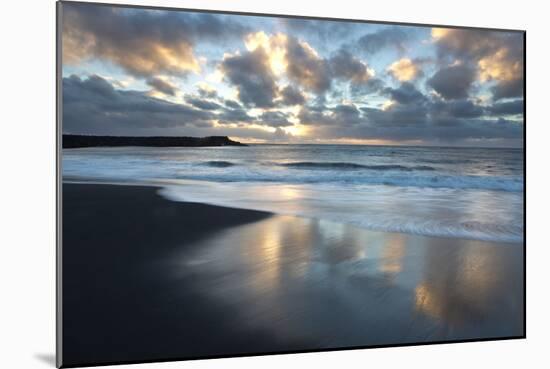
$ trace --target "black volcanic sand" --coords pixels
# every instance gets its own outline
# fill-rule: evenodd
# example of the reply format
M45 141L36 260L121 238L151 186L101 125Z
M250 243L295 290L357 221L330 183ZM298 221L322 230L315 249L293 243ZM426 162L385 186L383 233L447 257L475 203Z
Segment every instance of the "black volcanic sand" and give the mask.
M246 348L264 351L281 346L267 338L266 332L252 331L243 336L232 336L224 331L233 312L206 299L195 288L192 278L184 285L178 280L167 280L161 265L155 265L156 261L176 250L192 247L192 242L224 228L267 218L269 213L225 208L193 203L179 203L165 200L156 194L157 189L151 187L75 184L63 184L63 364L68 365L205 355L226 352L237 352ZM174 291L183 292L185 299L173 295Z
M523 336L523 245L518 243L500 243L373 232L338 223L192 203L173 202L160 197L154 187L126 186L64 183L63 190L63 366L124 361L143 361L378 345Z

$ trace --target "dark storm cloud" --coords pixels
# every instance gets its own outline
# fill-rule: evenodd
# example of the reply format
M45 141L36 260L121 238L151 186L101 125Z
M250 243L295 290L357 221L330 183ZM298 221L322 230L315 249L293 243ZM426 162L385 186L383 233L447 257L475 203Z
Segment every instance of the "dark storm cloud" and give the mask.
M406 44L409 40L411 35L401 27L391 27L389 28L384 28L378 31L364 35L358 41L358 46L368 54L374 54L386 48L393 48L400 52L404 52L406 48Z
M523 114L524 110L524 103L523 99L520 99L507 102L502 102L496 103L491 106L487 109L490 114L495 115L516 115Z
M218 94L217 91L212 89L212 90L204 88L205 87L199 87L198 89L198 93L202 98L206 98L213 99L218 98Z
M362 108L365 117L370 126L389 127L401 127L414 126L420 131L425 124L428 118L428 110L426 106L421 104L403 104L397 103L386 109L368 108Z
M353 94L375 92L380 86L380 80L373 80L368 68L368 65L353 55L350 51L345 48L341 48L329 58L322 58L306 45L293 38L289 38L287 42L287 52L288 66L287 71L289 78L301 86L305 89L318 95L322 95L331 90L333 80L349 83Z
M248 106L259 107L274 107L274 100L277 96L278 90L273 73L268 62L268 56L263 48L258 48L253 51L227 57L221 62L221 68L226 78L229 82L237 87L240 101Z
M333 77L339 79L347 80L354 84L359 84L366 83L370 77L367 64L364 63L354 56L347 50L342 48L331 57L329 61L332 74Z
M299 105L304 104L306 100L304 95L302 94L300 90L290 85L287 85L286 87L281 90L282 102L285 105L291 106L295 105Z
M351 84L350 91L352 95L357 97L361 97L365 95L373 94L381 92L385 88L385 83L381 78L370 77L367 82L358 84Z
M63 4L63 50L65 63L75 63L88 59L98 59L105 60L120 66L132 75L146 78L161 74L181 76L200 67L193 52L194 42L212 40L219 42L230 37L238 37L247 32L247 28L226 18L209 14L194 14L163 11L136 10L85 4Z
M448 62L458 59L477 67L478 76L481 81L496 81L496 85L491 90L495 100L513 97L519 97L523 95L524 51L523 34L519 32L499 32L468 30L448 29L436 38L436 52L441 60Z
M428 143L453 144L466 143L470 140L494 140L499 141L508 140L507 142L517 145L521 140L524 125L501 119L462 119L449 116L433 116L426 108L421 106L398 104L386 110L371 108L363 108L361 117L358 124L324 124L316 126L319 137L329 138L390 140L395 141L414 141Z
M218 122L221 124L230 124L230 123L243 125L247 123L251 123L255 120L253 117L249 116L246 110L238 104L235 106L231 103L229 107L226 100L226 105L228 108L223 109L221 113L217 115Z
M339 104L332 109L332 118L336 121L343 123L341 124L351 125L358 124L362 122L361 113L359 109L355 105L351 104Z
M199 109L204 110L217 110L222 108L221 104L193 96L185 96L185 101L189 104Z
M442 120L452 118L477 118L481 117L484 113L484 109L481 105L476 104L470 100L464 99L460 100L456 100L446 101L441 100L434 102L431 106L431 115Z
M288 121L288 115L282 112L276 111L269 111L263 113L260 115L258 123L264 125L272 127L286 127L294 125Z
M431 87L444 98L449 100L463 98L467 97L471 86L475 79L475 70L471 67L467 65L456 65L442 68L438 71L429 79L427 83Z
M176 87L170 84L170 83L158 78L148 78L146 81L147 85L151 86L154 89L158 91L167 95L174 96L176 93Z
M491 90L494 100L498 100L508 98L522 97L524 92L523 88L524 84L523 78L518 78L508 81L500 81L497 85L492 87Z
M414 84L408 82L404 82L397 88L386 88L382 91L392 99L392 100L401 104L406 104L415 103L420 104L426 102L427 98L416 88Z
M232 109L241 109L242 107L239 103L233 100L225 100L224 103L226 106Z
M288 121L289 115L286 113L278 111L268 111L264 112L258 117L253 117L247 114L246 110L236 107L234 108L226 108L217 116L218 122L223 129L232 129L232 135L237 135L245 137L252 137L264 139L269 138L269 139L280 138L282 134L279 130L282 127L292 126L294 124ZM254 124L262 126L277 128L275 132L268 133L249 128L249 124ZM228 124L238 125L236 129L234 126L228 126ZM251 132L255 132L257 135L250 136ZM289 137L285 132L284 137L288 138Z
M378 92L382 85L382 81L373 78L367 64L354 56L348 50L341 48L329 58L322 58L309 44L288 35L284 40L269 40L273 42L279 42L279 47L284 49L286 62L286 76L292 83L281 89L277 84L278 78L272 71L268 51L263 47L257 47L252 51L226 56L219 66L227 81L238 88L240 102L249 107L259 107L268 108L280 103L284 105L299 105L305 103L306 99L303 90L321 97L329 92L338 93L332 89L333 80L348 83L353 94Z
M338 105L334 106L318 105L308 105L303 107L298 116L302 123L314 127L318 138L366 139L428 142L444 144L466 144L471 140L491 140L516 145L521 142L523 127L521 123L500 119L490 119L485 116L490 109L496 115L517 112L519 103L507 105L503 103L488 107L481 105L476 101L465 99L446 100L424 95L413 84L405 82L397 88L384 88L383 93L392 99L393 104L384 108L364 107L359 108L355 105Z
M322 94L328 91L331 86L330 70L328 62L314 53L313 50L293 37L289 37L287 41L287 58L288 62L287 73L289 78L306 89L317 94Z
M317 106L303 106L298 115L298 116L302 124L317 126L329 125L332 126L343 126L359 124L365 122L361 115L361 111L353 104L339 104L333 107Z
M314 106L303 106L298 113L298 117L301 123L302 124L315 126L330 125L334 125L340 123L333 119L331 115L328 114L328 108L322 106L316 105L318 106L312 105ZM327 110L327 114L325 114L325 110Z
M433 125L423 122L419 126L411 124L407 126L388 126L372 124L368 125L360 125L345 127L324 126L324 137L376 139L381 140L404 141L412 141L437 144L466 144L470 141L501 142L516 145L520 144L523 130L523 125L509 121L500 119L498 120L472 120L456 121L456 125Z
M210 126L211 114L194 108L161 100L147 96L146 92L116 90L109 82L98 76L93 75L85 79L74 76L63 78L63 132L79 134L127 135L146 134L162 132L166 128L177 128L185 126Z

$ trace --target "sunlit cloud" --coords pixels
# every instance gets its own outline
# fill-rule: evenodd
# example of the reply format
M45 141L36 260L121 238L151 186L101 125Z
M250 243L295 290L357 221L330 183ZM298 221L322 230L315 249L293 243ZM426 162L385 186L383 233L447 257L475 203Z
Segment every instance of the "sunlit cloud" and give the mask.
M412 60L408 58L402 58L395 62L390 65L387 70L393 76L398 80L402 82L411 80L417 77L420 71L419 67L415 64L414 64Z
M521 62L518 60L511 60L508 55L509 51L505 48L501 48L494 54L486 56L478 61L479 73L479 78L482 82L491 80L504 81L510 81L521 77L523 72Z
M431 31L431 35L434 40L438 40L444 37L449 34L452 30L448 28L432 28Z
M268 56L268 62L274 74L279 76L285 72L287 67L286 51L287 35L280 33L270 36L268 36L265 32L261 31L247 35L245 39L245 43L247 50L252 52L258 48L263 48Z

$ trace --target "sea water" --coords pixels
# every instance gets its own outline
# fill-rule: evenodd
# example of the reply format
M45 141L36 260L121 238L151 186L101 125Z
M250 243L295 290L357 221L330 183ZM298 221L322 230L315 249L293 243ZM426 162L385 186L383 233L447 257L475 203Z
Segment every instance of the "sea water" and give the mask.
M161 195L176 201L186 201L274 212L280 214L301 216L352 224L366 229L435 236L453 237L506 242L519 242L523 240L524 180L524 158L522 149L384 146L336 145L261 145L241 147L160 148L138 147L63 149L62 171L65 180L79 180L133 183L154 183L162 186Z

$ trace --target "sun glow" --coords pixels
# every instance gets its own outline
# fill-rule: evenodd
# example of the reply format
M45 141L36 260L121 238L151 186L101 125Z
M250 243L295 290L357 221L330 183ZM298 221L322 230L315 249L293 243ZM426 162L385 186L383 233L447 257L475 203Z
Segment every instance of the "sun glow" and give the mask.
M247 35L245 39L245 45L248 51L253 51L261 47L266 53L268 55L270 68L275 75L280 75L284 73L287 67L286 50L287 36L281 33L270 36L268 36L265 32L261 31Z
M451 29L443 28L432 28L431 31L431 35L433 39L438 40L444 37L449 34L450 30Z
M290 134L293 136L307 136L309 129L307 126L299 124L293 124L295 125L284 127L281 128L288 134Z

